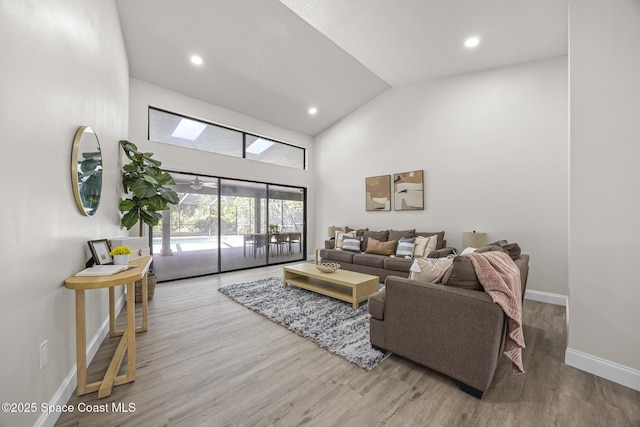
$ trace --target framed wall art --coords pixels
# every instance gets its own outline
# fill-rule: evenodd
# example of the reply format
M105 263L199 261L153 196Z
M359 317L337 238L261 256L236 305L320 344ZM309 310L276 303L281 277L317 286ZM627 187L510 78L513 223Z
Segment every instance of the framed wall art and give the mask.
M110 253L110 248L107 239L88 241L88 244L94 260L95 264L100 265L109 264L113 264L113 259Z
M394 210L398 211L415 210L424 210L424 193L423 170L411 171L413 172L398 173L394 174L393 180L394 204Z
M366 180L366 211L391 211L391 175L383 175L385 176L367 177Z

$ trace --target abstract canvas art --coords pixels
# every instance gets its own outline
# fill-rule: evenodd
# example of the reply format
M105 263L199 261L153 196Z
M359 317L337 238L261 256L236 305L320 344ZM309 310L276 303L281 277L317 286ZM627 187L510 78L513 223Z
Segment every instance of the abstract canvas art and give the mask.
M370 177L366 178L366 211L391 211L391 175L386 175L384 176Z
M423 170L416 171L394 174L394 181L393 185L394 189L394 210L398 211L413 210L424 210Z

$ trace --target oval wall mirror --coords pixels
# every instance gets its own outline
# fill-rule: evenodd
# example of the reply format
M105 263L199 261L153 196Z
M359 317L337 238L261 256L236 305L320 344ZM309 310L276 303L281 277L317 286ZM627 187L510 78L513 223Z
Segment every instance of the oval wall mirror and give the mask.
M82 126L77 131L74 138L72 152L71 169L72 183L75 201L79 210L83 215L92 216L99 206L102 186L102 160L100 146L97 136L92 128L87 126Z

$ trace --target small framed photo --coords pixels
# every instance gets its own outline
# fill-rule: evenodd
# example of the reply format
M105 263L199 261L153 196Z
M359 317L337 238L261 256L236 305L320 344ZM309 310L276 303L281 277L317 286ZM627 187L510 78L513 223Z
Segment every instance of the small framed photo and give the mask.
M96 265L113 264L113 259L110 253L110 248L107 239L88 241L88 244L94 260Z

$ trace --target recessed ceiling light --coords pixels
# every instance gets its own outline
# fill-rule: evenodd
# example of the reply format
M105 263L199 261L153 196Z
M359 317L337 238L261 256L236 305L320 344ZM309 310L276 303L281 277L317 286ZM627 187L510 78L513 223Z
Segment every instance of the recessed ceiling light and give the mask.
M479 38L474 36L475 37L470 37L466 39L464 43L466 48L474 48L478 46L480 42L480 40Z
M196 55L192 55L190 59L193 64L200 65L204 62L203 61L201 57Z
M317 112L317 108L315 107L311 107L310 109L309 107L308 113L311 115L315 115Z

